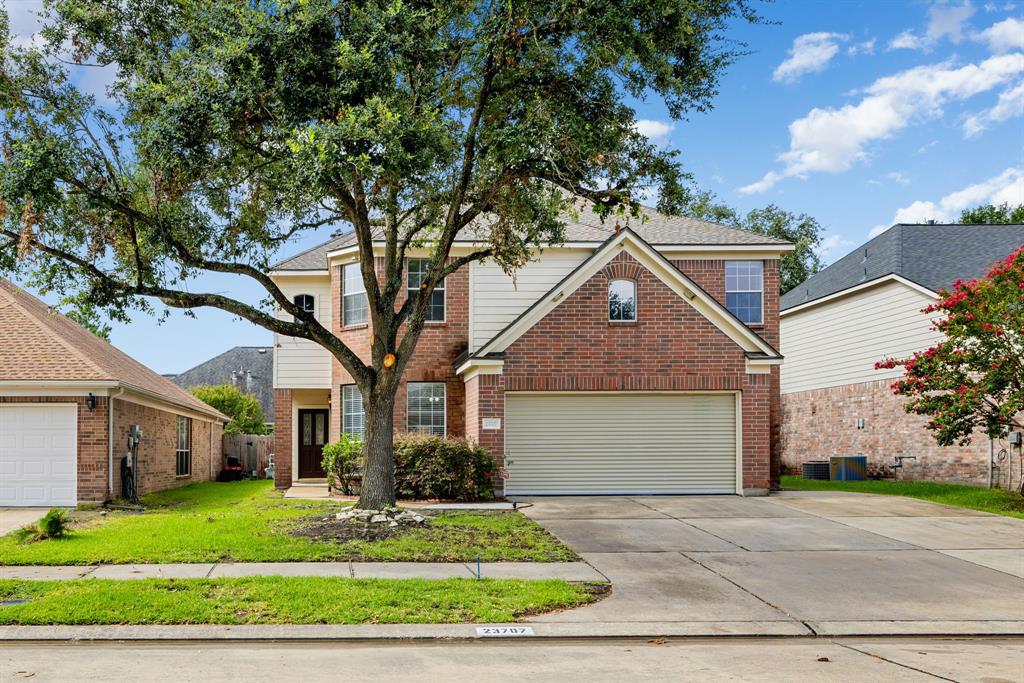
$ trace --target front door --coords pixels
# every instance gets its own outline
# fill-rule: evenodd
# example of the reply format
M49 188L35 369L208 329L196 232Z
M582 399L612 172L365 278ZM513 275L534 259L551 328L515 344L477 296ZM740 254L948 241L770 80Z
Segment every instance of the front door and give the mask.
M300 409L298 413L299 431L299 457L298 470L299 478L322 478L326 476L322 466L322 450L328 439L328 409Z

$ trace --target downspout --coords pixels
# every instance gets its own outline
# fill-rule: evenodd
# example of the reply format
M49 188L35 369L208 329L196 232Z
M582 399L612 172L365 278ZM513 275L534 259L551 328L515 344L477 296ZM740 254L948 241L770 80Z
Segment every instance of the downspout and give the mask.
M113 488L114 484L114 459L113 455L114 451L113 434L113 404L114 398L122 396L126 390L123 387L118 389L117 394L108 394L108 494L111 498L115 497Z
M987 473L988 487L990 490L993 486L993 463L995 455L994 450L994 440L990 438L990 455L988 463Z

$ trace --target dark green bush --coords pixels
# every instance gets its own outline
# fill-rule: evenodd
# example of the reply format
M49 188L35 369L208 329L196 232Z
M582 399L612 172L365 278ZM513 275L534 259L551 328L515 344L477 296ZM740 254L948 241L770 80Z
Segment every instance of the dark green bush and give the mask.
M491 478L494 471L494 464L484 448L467 440L426 435L407 435L396 438L394 444L396 489L398 497L408 499L432 499L469 501L492 498L494 494Z
M325 445L323 449L322 467L326 473L330 485L336 488L346 495L351 495L354 491L354 484L359 479L363 462L363 441L344 432L338 441Z

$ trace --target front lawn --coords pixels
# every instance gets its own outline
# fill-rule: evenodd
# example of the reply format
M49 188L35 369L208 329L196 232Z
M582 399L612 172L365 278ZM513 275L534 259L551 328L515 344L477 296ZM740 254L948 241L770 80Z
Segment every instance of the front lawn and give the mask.
M1024 518L1024 499L1019 495L1002 490L972 486L918 481L893 481L877 480L855 481L832 481L810 480L795 476L783 476L781 482L783 489L810 490L831 490L906 496L959 507L1013 517Z
M598 599L602 589L555 580L536 581L483 579L409 580L370 579L257 577L236 579L24 581L0 580L0 625L86 624L322 624L511 622L522 616L583 605Z
M202 483L145 496L146 512L113 511L103 517L97 510L72 512L73 526L68 537L23 544L11 535L0 537L0 565L80 565L84 564L240 562L273 561L475 561L478 556L484 561L571 561L577 557L536 523L517 512L465 512L438 514L427 527L409 529L380 540L336 540L306 535L302 531L345 508L342 503L284 499L268 480L225 483Z

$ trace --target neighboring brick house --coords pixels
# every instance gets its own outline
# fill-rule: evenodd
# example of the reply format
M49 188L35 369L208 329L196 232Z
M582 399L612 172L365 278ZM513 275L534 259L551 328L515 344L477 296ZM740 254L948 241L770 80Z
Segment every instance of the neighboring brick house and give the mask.
M455 272L434 295L430 319L404 375L395 406L395 432L424 431L471 439L484 445L508 475L499 482L506 494L667 493L765 493L772 483L780 416L778 373L778 258L793 247L786 242L710 223L649 213L633 229L617 229L595 217L566 218L566 242L548 246L511 279L493 262L474 263ZM275 337L276 484L324 476L318 462L321 446L344 431L359 434L363 428L362 397L347 373L327 351L307 340ZM312 312L365 359L370 335L354 237L350 232L276 265L270 274L287 295ZM426 250L417 250L406 263L407 286L417 288ZM471 235L458 238L450 256L457 257L475 248ZM375 242L379 261L384 244Z
M875 370L874 363L887 357L903 358L934 345L942 336L932 328L932 318L921 310L936 299L938 290L951 286L957 279L966 280L982 276L994 261L1002 259L1024 242L1024 225L898 225L892 227L781 297L781 349L787 360L781 372L783 415L782 449L784 466L794 469L807 460L822 460L837 454L867 454L871 469L889 468L899 457L910 456L897 471L901 478L987 484L990 454L1002 448L979 433L969 446L939 447L925 426L926 418L905 413L903 398L894 395L890 387L901 370ZM1004 479L1010 462L1004 458L1002 464Z
M138 452L138 490L140 494L213 478L221 468L221 438L226 417L62 315L8 281L0 278L0 506L65 506L104 501L121 494L120 461L128 450L129 428L137 424L143 432Z

